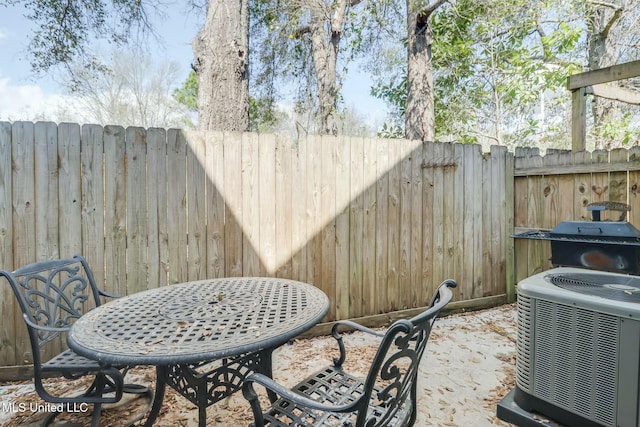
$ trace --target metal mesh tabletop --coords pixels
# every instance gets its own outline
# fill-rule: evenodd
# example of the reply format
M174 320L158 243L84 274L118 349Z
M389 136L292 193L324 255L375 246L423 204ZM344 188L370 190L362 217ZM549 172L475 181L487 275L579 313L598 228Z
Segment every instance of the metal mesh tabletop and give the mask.
M169 286L139 293L104 304L85 315L74 324L68 336L68 344L75 352L107 364L172 365L218 359L278 346L319 322L328 310L329 302L325 294L314 286L290 280L269 278L225 278L199 281Z

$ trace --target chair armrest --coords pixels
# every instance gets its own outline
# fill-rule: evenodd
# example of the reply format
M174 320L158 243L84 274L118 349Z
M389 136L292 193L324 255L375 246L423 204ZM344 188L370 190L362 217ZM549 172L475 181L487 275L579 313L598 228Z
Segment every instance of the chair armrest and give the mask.
M343 340L343 337L337 329L341 326L346 326L352 329L358 330L380 338L384 337L385 334L366 327L354 322L346 320L336 322L332 328L332 335L336 340L339 347L340 356L333 359L334 366L338 367L342 365L346 358L346 351Z
M349 328L364 332L381 338L385 335L383 332L380 332L351 321L347 320L341 320L343 321L338 321L333 325L332 330L332 336L338 334L338 328L341 326L345 326Z
M264 425L263 412L256 392L252 383L258 383L266 389L300 406L316 410L332 412L352 412L359 401L357 400L349 404L335 405L324 404L308 398L285 387L265 375L257 373L251 373L245 380L242 387L242 391L243 395L249 402L253 412L256 427Z

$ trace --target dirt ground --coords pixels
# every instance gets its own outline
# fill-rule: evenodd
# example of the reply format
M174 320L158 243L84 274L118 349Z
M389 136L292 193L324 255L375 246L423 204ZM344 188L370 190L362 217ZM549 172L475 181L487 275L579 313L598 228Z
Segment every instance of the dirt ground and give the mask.
M418 384L418 410L416 426L509 426L495 417L497 402L510 391L514 384L516 310L514 305L507 305L491 309L443 317L436 323L421 366ZM293 341L274 352L274 378L283 384L291 385L330 362L336 351L335 341L330 336ZM31 383L0 384L0 425L10 427L39 425L44 414L29 409L45 403L36 396ZM208 427L247 426L252 420L250 408L240 392L207 408ZM189 427L198 425L196 407L168 387L162 412L155 425L165 427L183 426ZM345 337L348 358L344 369L365 375L376 347L375 341L365 334L356 332ZM129 404L104 410L101 425L112 427L120 426L142 412L146 404L144 398ZM75 414L67 419L60 417L59 426L90 426L89 414ZM141 382L148 381L152 383L153 369L138 369L134 374ZM63 390L68 389L68 385L58 380L52 380L51 386ZM26 410L11 410L7 402L13 404L13 408L20 408L21 402Z

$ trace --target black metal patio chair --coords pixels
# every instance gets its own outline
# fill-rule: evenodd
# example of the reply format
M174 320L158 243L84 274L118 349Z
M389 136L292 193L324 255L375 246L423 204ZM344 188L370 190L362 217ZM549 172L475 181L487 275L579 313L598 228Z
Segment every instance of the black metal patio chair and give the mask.
M446 280L438 287L427 310L411 319L395 321L383 334L349 321L343 321L335 323L332 333L338 344L340 356L333 360L333 364L317 372L289 390L268 377L257 373L251 374L243 385L243 394L252 407L255 427L298 426L310 427L325 426L353 426L357 427L390 426L412 426L416 418L417 381L418 367L428 341L433 324L439 313L452 299L451 289L457 285L454 280ZM379 336L381 341L368 373L363 380L344 371L342 366L346 356L345 346L339 329L342 325ZM254 384L259 384L270 392L276 393L278 397L266 411L262 410Z
M75 320L92 308L101 304L101 297L116 298L98 288L91 270L85 258L78 255L72 258L43 261L24 266L12 272L0 269L0 277L5 277L10 284L18 301L28 333L31 344L35 390L42 399L53 404L54 408L83 408L85 404L93 404L92 426L98 426L103 404L120 402L124 393L145 394L151 396L147 387L134 384L125 384L123 379L129 367L116 367L102 366L96 361L83 357L68 349L43 362L43 355L50 346L63 348L65 344L60 337L64 338L67 332ZM62 376L73 381L88 376L93 381L82 394L76 396L54 395L49 392L43 379L55 376ZM42 425L49 425L60 412L53 411L45 419ZM131 424L145 416L142 412Z

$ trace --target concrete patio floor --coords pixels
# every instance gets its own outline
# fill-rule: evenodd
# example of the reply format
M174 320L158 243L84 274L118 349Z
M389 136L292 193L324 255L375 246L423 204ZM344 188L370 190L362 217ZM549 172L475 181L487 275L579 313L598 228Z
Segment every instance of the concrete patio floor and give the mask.
M514 381L516 323L516 305L506 305L497 308L448 316L439 319L434 329L420 368L418 387L418 410L416 426L509 426L495 417L497 402L512 389ZM291 385L323 366L328 364L335 353L335 342L331 336L297 340L278 349L274 354L274 378L280 382ZM38 426L44 414L28 409L44 403L36 395L30 382L0 384L0 402L12 403L17 408L21 402L25 411L10 411L8 406L0 407L0 426ZM240 392L208 408L208 426L247 426L252 420L250 408ZM194 405L168 388L162 412L155 425L168 427L179 426L189 427L197 425L197 411ZM365 373L376 346L376 341L364 333L356 332L345 337L348 357L344 367L351 372ZM146 404L140 398L140 402L104 411L101 425L112 427L122 425ZM89 426L89 414L77 414L67 421L61 420L55 425L64 426ZM153 369L135 371L140 381L152 381ZM57 381L53 386L64 388L65 384Z

